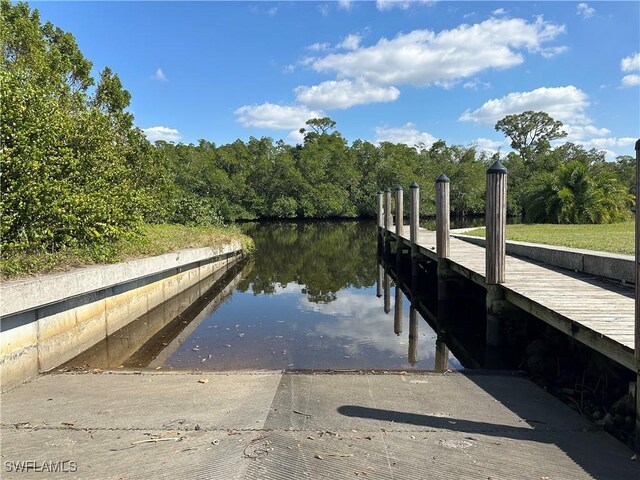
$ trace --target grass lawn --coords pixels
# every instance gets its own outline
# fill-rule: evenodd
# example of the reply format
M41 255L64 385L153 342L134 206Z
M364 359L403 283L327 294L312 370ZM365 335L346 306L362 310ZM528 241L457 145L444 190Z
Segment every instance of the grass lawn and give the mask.
M241 232L236 226L216 227L211 226L201 227L189 227L181 225L142 225L139 234L104 246L67 249L59 252L51 253L20 253L4 254L0 260L0 276L4 280L70 270L76 268L94 264L114 263L142 257L158 255L182 249L208 246L215 247L231 241L240 241L247 251L253 250L253 241Z
M625 223L586 225L527 224L507 225L507 239L510 240L553 245L623 254L634 255L634 222L623 222ZM484 229L477 229L465 234L468 235L484 237L485 233Z

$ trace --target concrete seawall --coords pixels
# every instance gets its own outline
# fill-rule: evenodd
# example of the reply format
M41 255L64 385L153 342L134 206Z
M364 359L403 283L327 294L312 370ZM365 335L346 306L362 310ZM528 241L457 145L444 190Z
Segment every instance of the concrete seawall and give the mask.
M607 279L630 284L635 284L634 256L630 256L556 246L514 241L507 241L506 250L508 254L524 257L550 265L568 269ZM457 232L452 232L454 237L479 246L485 247L485 238L463 235L464 228Z
M217 249L203 248L184 250L154 257L134 260L117 264L90 267L64 273L0 284L0 350L1 390L5 391L33 378L39 373L53 369L94 345L132 321L212 275L226 269L244 255L240 244L229 244Z

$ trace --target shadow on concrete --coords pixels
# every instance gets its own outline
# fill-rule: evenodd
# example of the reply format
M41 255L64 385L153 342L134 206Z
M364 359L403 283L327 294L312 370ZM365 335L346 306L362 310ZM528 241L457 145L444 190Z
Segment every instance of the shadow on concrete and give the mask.
M387 422L400 423L437 429L444 429L457 432L481 432L488 435L497 434L502 437L510 437L509 433L518 433L517 438L522 438L522 434L529 433L538 426L543 426L545 422L526 422L529 427L519 427L460 419L448 417L440 417L429 415L351 405L344 405L338 408L338 412L349 417L355 417L379 420Z
M339 413L345 416L372 419L399 424L405 424L461 433L476 434L516 440L554 445L563 452L582 469L594 478L601 480L637 480L640 476L640 463L631 459L633 452L621 443L605 433L594 428L557 428L548 423L524 418L522 427L447 417L443 417L354 405L344 405L337 408ZM544 457L540 459L541 463L545 461Z

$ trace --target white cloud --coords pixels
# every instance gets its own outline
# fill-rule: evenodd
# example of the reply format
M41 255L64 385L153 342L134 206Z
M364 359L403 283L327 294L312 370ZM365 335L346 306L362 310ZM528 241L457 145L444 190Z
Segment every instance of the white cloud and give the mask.
M268 102L261 105L248 105L238 108L234 113L238 116L238 120L243 126L248 127L280 129L297 129L304 127L305 123L308 119L325 116L321 111L311 110L304 106L294 105L295 106L273 104Z
M635 71L640 70L640 53L635 53L627 57L623 58L621 61L621 70L624 72L631 72Z
M569 47L563 46L557 46L555 47L550 47L543 49L539 52L542 57L545 58L551 58L556 56L567 51Z
M485 152L492 156L494 154L506 147L505 141L496 141L485 138L477 138L471 143L475 148L477 152Z
M329 5L324 3L317 6L318 10L321 14L324 18L325 17L329 15Z
M283 73L286 74L292 74L295 70L295 65L289 64L290 65L285 65L282 70Z
M384 141L399 144L405 144L409 146L414 146L424 144L425 148L429 148L438 139L427 132L420 132L414 124L410 122L401 127L375 127L376 141L379 143Z
M330 49L331 45L329 43L325 42L319 43L321 42L317 42L305 48L309 49L307 50L318 51L325 51L329 49Z
M356 34L350 34L345 37L343 41L335 47L350 50L354 50L358 49L361 40L361 36Z
M356 105L380 102L389 102L394 101L399 97L400 93L398 89L392 86L388 87L375 86L363 81L340 80L338 81L326 81L314 86L300 86L295 89L296 99L299 103L314 107L325 109L345 109L350 107Z
M607 149L607 147L614 148L624 148L629 147L629 151L633 150L633 146L636 141L636 138L626 137L622 137L618 138L612 137L606 137L604 138L595 138L580 142L583 145L588 148L595 148L599 150Z
M470 77L487 68L509 68L524 62L522 51L551 55L559 53L563 47L545 47L546 43L554 39L564 31L564 26L549 23L539 17L532 24L523 19L512 19L492 18L473 25L461 25L451 30L444 30L438 33L427 30L415 30L406 34L401 33L392 39L382 38L374 45L355 49L349 52L331 54L312 60L311 64L317 72L336 72L339 78L361 78L375 84L391 85L410 84L416 85L447 84L466 77Z
M463 88L468 89L477 90L480 88L486 89L490 87L490 83L486 82L483 82L476 78L473 78L473 79L463 84Z
M338 8L341 9L348 11L350 11L352 7L352 1L350 0L339 0L338 4Z
M151 76L151 79L160 81L165 82L167 81L167 79L162 69L160 68L158 68L155 73Z
M589 104L587 94L573 85L562 87L543 87L527 92L513 92L501 98L489 100L476 110L464 112L459 119L463 121L471 121L476 123L493 125L499 120L508 115L521 113L528 110L545 112L555 119L570 123L586 124L590 122L584 113Z
M636 86L640 85L640 75L636 74L632 74L628 75L625 75L622 79L622 85L625 87L629 87Z
M499 8L491 12L493 16L499 16L504 15L506 14L506 10L503 8Z
M300 132L300 129L296 129L291 131L288 135L286 140L291 144L294 145L299 144L303 144L304 140L304 134Z
M587 3L578 3L577 8L577 14L581 16L586 19L592 17L596 12L595 8L589 7Z
M163 126L153 126L155 127L143 128L142 130L145 135L150 142L154 142L160 140L170 142L176 142L180 140L182 136L178 130L171 128Z
M606 128L600 128L593 125L564 125L564 130L568 133L567 137L557 141L557 143L571 142L582 146L587 149L595 149L604 152L607 160L614 160L617 155L627 153L632 150L635 139L628 137L611 137L611 131ZM621 153L616 153L615 149Z
M564 125L563 129L567 132L567 136L562 139L563 142L582 143L586 137L595 137L609 135L611 131L605 128L599 128L592 125Z
M398 8L404 10L408 9L411 5L420 4L429 6L434 4L437 2L434 0L376 0L376 6L379 11L388 11L394 8Z

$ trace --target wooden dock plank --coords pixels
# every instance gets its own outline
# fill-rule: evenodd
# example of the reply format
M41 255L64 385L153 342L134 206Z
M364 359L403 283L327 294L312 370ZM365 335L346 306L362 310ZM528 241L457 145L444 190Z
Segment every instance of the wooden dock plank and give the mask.
M638 363L634 358L635 305L633 289L628 287L580 273L549 266L507 254L506 263L506 279L502 286L507 300L634 371L639 371ZM451 237L449 264L451 269L485 287L485 248ZM418 252L435 261L436 233L422 228L418 232ZM409 246L409 227L405 225L400 234L402 243ZM391 226L392 238L396 238L395 226Z

